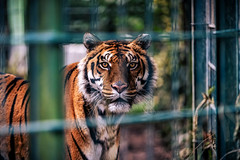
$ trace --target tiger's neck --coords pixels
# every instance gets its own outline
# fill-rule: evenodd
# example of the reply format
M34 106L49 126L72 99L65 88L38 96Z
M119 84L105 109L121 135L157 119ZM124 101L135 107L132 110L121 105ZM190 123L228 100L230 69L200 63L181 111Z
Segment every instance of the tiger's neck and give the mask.
M85 112L85 114L87 114L89 118L88 124L91 137L95 144L99 143L102 149L101 155L101 159L116 159L118 156L119 149L120 133L119 134L120 129L119 124L122 117L123 116L117 116L111 113L104 110L100 110L101 106L93 106L89 105L88 107L93 108L95 108L91 114ZM101 105L103 104L99 104L97 105Z

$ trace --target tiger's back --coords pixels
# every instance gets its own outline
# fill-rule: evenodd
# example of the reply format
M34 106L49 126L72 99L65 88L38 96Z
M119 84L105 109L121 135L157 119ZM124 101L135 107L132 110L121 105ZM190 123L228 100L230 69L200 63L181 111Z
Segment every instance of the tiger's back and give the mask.
M0 136L0 159L28 159L29 155L29 139L27 134L23 133L18 134L14 134L14 126L20 126L20 131L26 127L29 115L28 113L29 107L30 96L29 91L29 86L28 82L23 79L10 74L0 74L0 126L5 126L8 130L8 135Z

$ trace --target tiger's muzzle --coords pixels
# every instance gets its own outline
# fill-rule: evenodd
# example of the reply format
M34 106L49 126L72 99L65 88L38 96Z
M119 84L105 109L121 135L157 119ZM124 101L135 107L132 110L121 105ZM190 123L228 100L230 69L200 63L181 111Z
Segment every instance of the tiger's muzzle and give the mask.
M110 86L120 94L121 93L128 88L128 84L125 83L121 81L119 81Z

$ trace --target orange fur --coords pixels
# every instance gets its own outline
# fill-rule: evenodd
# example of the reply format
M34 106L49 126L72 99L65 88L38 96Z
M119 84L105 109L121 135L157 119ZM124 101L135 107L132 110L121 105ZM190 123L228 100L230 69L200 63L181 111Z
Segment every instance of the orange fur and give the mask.
M0 74L0 104L1 102L0 109L0 126L11 125L6 127L10 128L9 129L9 133L14 133L14 129L10 126L15 125L20 125L25 130L25 125L28 120L29 100L29 96L28 83L22 79L20 79L12 75L8 74ZM23 134L13 135L0 136L0 158L7 159L24 159L28 158L29 154L29 148L28 144L29 142L29 138L27 134L21 133Z
M78 63L74 63L69 65L64 68L64 93L65 119L74 127L65 130L65 147L66 159L78 160L81 159L100 159L105 160L118 159L119 149L120 132L119 124L123 114L129 111L132 105L151 96L156 79L154 62L147 55L146 51L150 44L150 36L145 34L138 36L133 42L119 41L100 41L97 37L87 32L84 36L84 44L88 51L88 55ZM10 125L20 125L24 129L26 126L29 118L29 86L28 82L9 74L0 74L0 125L7 125L10 135L0 137L0 159L29 159L29 138L27 134L10 134L15 131ZM116 123L109 125L107 124L108 121L113 121Z

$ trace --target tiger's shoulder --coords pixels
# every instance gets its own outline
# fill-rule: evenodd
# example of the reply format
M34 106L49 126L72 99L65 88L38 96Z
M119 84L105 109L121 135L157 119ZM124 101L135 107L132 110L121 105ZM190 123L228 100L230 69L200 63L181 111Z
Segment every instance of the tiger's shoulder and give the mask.
M67 86L67 84L74 82L75 82L78 75L80 71L79 68L79 62L76 62L65 66L63 69L64 87L65 89Z
M29 149L28 144L29 142L28 135L24 134L17 134L13 135L15 129L11 126L15 126L17 125L21 126L21 129L24 129L29 119L30 90L29 82L23 79L11 74L0 73L0 126L8 126L9 133L12 133L4 136L0 136L0 159L27 159L29 156Z
M29 81L23 79L23 78L15 76L15 75L4 73L0 73L0 98L1 106L4 107L9 106L7 107L14 106L18 106L22 108L25 108L29 103L29 91L30 93L29 85Z

